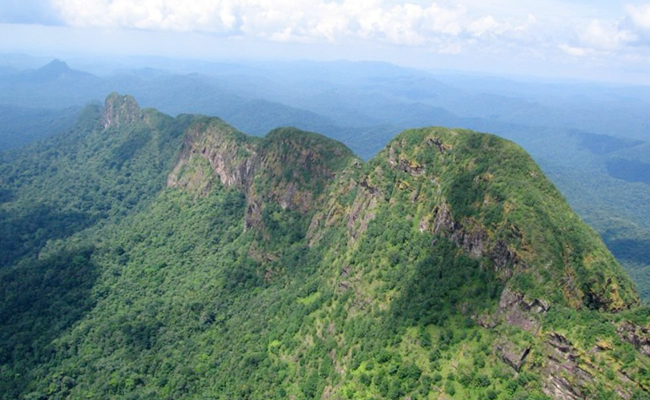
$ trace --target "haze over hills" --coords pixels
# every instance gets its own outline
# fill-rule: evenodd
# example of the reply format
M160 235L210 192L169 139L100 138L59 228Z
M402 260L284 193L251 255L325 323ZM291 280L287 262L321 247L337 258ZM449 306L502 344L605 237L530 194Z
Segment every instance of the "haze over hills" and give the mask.
M648 308L641 306L633 284L593 230L581 221L521 147L498 137L460 129L424 128L402 132L371 160L361 161L341 142L293 128L275 129L262 138L245 135L217 118L185 114L174 118L152 109L141 109L132 97L111 94L102 105L87 106L73 130L4 154L0 162L3 190L0 197L0 226L4 234L0 249L1 398L334 398L645 399L649 397Z
M162 399L417 400L650 400L650 103L650 0L520 2L515 0L312 0L308 1L104 0L0 0L0 400Z
M650 185L646 183L649 160L647 151L649 94L647 88L581 83L517 81L500 78L430 73L383 63L355 62L198 63L162 60L126 61L111 70L106 64L95 64L95 70L102 71L101 77L77 71L60 61L33 70L34 61L23 60L22 67L0 77L0 109L1 129L0 142L6 148L21 145L31 140L70 128L81 107L114 91L134 94L145 107L154 107L172 115L189 112L218 116L244 132L260 136L277 126L292 126L321 133L343 142L364 159L372 158L397 132L415 126L438 126L461 127L498 134L523 146L557 185L581 217L598 230L610 248L633 276L644 296L650 295L650 240ZM143 67L147 65L165 66L175 72ZM84 64L92 69L92 60Z

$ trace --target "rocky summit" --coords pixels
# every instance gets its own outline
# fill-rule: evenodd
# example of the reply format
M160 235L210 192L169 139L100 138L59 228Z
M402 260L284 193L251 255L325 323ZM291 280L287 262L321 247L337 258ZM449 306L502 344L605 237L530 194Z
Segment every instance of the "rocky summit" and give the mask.
M166 116L150 109L142 110L131 97L112 94L103 106L89 106L73 130L0 159L0 226L6 239L0 245L0 364L0 398L67 399L96 398L149 399L650 399L650 316L630 280L595 232L579 219L529 156L518 145L495 136L459 129L432 127L402 132L372 159L364 163L342 144L317 134L281 127L260 138L245 135L216 118L194 115Z

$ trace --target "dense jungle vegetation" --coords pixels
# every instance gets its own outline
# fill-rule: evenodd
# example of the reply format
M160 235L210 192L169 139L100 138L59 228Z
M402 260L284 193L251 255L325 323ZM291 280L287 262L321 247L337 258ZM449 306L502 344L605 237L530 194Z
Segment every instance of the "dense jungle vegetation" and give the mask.
M132 97L111 95L104 106L87 107L73 130L13 152L1 153L0 255L0 398L67 399L96 398L145 399L286 399L446 399L650 398L649 316L628 276L593 231L572 212L564 199L523 149L496 136L441 128L412 129L397 136L375 157L364 163L343 145L320 135L289 128L275 130L263 138L248 137L215 118L182 115L174 119L150 109L141 110Z

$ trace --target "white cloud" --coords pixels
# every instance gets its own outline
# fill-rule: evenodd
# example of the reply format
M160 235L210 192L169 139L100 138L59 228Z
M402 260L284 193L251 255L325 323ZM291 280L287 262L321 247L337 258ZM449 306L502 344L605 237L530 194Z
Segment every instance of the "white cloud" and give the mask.
M0 23L6 23L55 25L60 22L50 3L50 0L2 0L0 3Z
M650 30L650 4L640 5L641 6L630 5L626 6L625 9L628 15L628 17L632 22L634 26L641 29Z
M183 32L198 31L230 36L241 36L282 41L308 42L313 41L337 42L351 40L368 40L408 46L436 45L454 47L453 41L459 37L479 38L489 36L497 36L521 26L501 21L490 15L470 16L466 7L449 3L423 2L397 2L386 0L344 0L336 2L323 0L147 0L51 0L67 24L77 27L116 27Z
M637 47L641 46L650 47L650 4L648 4L635 6L631 5L626 6L625 11L628 13L621 25L630 33L631 37L630 44L631 44Z
M601 56L607 54L622 57L637 56L642 47L650 47L650 4L642 5L626 5L623 9L624 14L615 19L594 19L582 24L574 29L575 37L573 43L569 44L565 43L559 46L561 50L568 54L579 57L586 56Z
M626 43L634 39L634 35L630 32L624 29L621 29L618 23L607 23L595 20L579 30L578 35L581 43L588 47L598 50L615 50Z
M53 0L53 4L60 12L65 22L76 27L110 27L115 26L142 29L180 31L207 30L215 32L227 32L235 29L234 24L237 18L233 14L233 7L231 2L225 1L214 2L202 0L190 0L181 2L168 0Z
M562 51L571 56L576 57L583 57L589 55L593 55L594 51L590 49L582 47L575 47L565 43L559 45L559 47Z
M486 17L482 18L471 23L467 29L475 35L480 37L491 31L495 31L499 26L498 22L491 16Z

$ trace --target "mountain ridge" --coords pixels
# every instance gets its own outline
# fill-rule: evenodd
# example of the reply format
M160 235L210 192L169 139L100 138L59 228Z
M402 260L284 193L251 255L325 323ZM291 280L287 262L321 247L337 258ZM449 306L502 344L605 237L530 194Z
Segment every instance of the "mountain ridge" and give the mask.
M16 309L26 322L60 315L42 310L72 310L49 321L56 331L23 330L19 317L3 324L0 359L13 378L3 380L4 398L81 398L91 396L122 398L476 398L511 399L648 398L648 315L631 283L594 231L584 225L521 147L492 135L436 127L410 130L395 137L377 156L364 163L343 145L320 135L282 127L262 138L247 136L214 117L182 115L174 119L150 109L142 110L131 96L109 95L102 109L93 106L64 146L77 146L65 151L54 139L33 152L55 184L2 164L0 170L12 183L13 199L0 205L0 216L11 207L29 207L24 198L40 195L44 205L55 203L54 185L61 187L72 210L78 197L97 201L106 215L96 227L85 226L0 269L3 310ZM71 295L52 304L35 301L40 285L29 286L25 279L44 275L43 288L64 288ZM64 191L73 182L87 182L92 177L95 190ZM74 291L75 274L85 269L90 277ZM38 344L30 354L24 346Z
M418 125L460 126L484 132L492 132L515 141L529 151L582 217L606 239L606 243L637 283L644 298L650 298L650 270L645 252L650 226L650 187L636 183L645 176L643 166L629 161L649 162L645 144L631 146L644 138L644 104L649 99L643 87L630 88L564 84L527 83L498 78L456 76L451 72L420 72L392 66L373 66L363 63L252 63L228 64L164 63L160 60L147 60L162 68L170 68L178 73L149 70L139 72L120 66L118 72L103 65L89 81L77 74L64 79L37 83L20 82L22 74L31 75L50 60L11 56L3 61L19 70L1 76L2 102L12 107L0 107L1 132L0 147L10 149L43 136L70 130L78 110L55 111L66 106L84 107L90 99L103 99L112 91L131 93L143 104L173 115L185 112L219 116L243 131L260 136L276 126L291 125L342 140L365 160L380 150L390 138L406 128ZM142 58L136 64L144 67Z
M565 201L552 184L543 178L543 174L530 158L515 144L493 136L484 136L489 139L479 144L467 145L463 139L455 140L454 136L469 136L472 140L481 142L473 132L459 130L453 130L446 132L441 128L425 128L427 129L405 131L390 142L380 154L368 162L372 165L381 162L386 163L390 168L400 170L414 177L426 175L427 163L417 162L420 155L406 154L423 152L416 146L404 148L405 143L419 140L428 147L435 150L441 155L450 153L449 157L453 158L454 142L460 142L461 146L470 147L482 146L482 151L490 152L490 146L508 147L508 151L503 154L493 150L500 158L493 154L480 160L485 164L471 176L463 179L474 181L480 180L487 181L494 179L490 170L501 164L503 159L519 163L517 169L523 170L533 178L541 180L541 185L532 185L525 192L542 191L554 201ZM455 199L457 204L452 206L444 201L432 207L436 211L430 220L421 220L420 226L433 226L435 233L447 233L455 243L474 256L489 256L500 268L509 263L523 262L522 269L527 269L526 264L531 264L535 261L529 250L527 255L518 254L503 243L493 244L491 250L486 250L483 241L489 236L502 235L521 238L527 234L534 237L534 233L504 221L493 222L494 226L509 225L508 230L501 233L487 232L480 228L481 223L473 219L472 211L468 210L474 204L467 204L466 199ZM207 158L223 184L228 187L234 185L242 188L248 193L259 161L246 159L234 166L232 154L239 153L240 148L222 150L219 142L215 148L201 141L201 156ZM596 303L593 307L617 310L638 304L638 298L631 297L626 301L617 294L619 285L613 281L608 284L600 282L608 287L612 298L608 299L604 292L597 294L589 289L584 296L593 296ZM307 134L296 130L279 129L270 132L262 141L272 144L281 133L290 141L301 141L307 138ZM313 152L309 152L306 156L291 160L283 159L278 162L286 168L311 167ZM290 206L289 198L296 193L295 185L289 184L285 193L275 196L276 200L281 198L280 204L284 209ZM508 196L495 192L485 194L485 198L479 200L486 204ZM454 183L447 188L441 198L454 197L458 185ZM181 178L173 172L168 179L168 185L174 187ZM186 153L190 146L193 153L200 153L195 144L185 141ZM601 242L592 230L585 230L585 235L590 235L590 240ZM186 154L177 164L175 172L188 161ZM244 145L243 152L250 152L256 155L260 151ZM239 135L233 143L248 143L246 137ZM502 180L494 184L506 187L514 183ZM522 247L533 246L534 239L530 239L527 244L524 238ZM562 222L569 225L579 223L574 215L572 220ZM610 257L605 262L613 265L617 263ZM433 181L439 181L441 176L429 177ZM322 175L328 178L334 178L331 172ZM514 209L518 207L511 203L504 206ZM476 225L479 229L472 232L471 225ZM554 212L549 210L546 218L550 218ZM523 173L519 171L518 176L521 183ZM417 199L419 193L414 193L413 202ZM466 232L463 228L464 224L470 226ZM335 142L322 136L323 141ZM366 183L370 180L366 177L361 180ZM305 211L306 207L303 203L300 209ZM629 287L631 283L627 282L622 285ZM394 153L400 148L403 150L398 154ZM594 256L588 255L583 257L589 259ZM275 175L281 175L280 171L275 171ZM475 159L469 163L480 162ZM618 271L617 275L622 275L622 271ZM559 235L560 228L555 228ZM580 299L572 300L581 303ZM363 163L357 159L355 163ZM459 215L454 219L453 214ZM348 149L348 156L352 155ZM269 169L268 163L265 169Z

